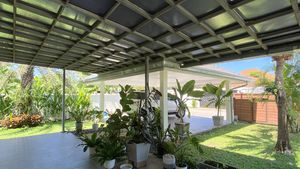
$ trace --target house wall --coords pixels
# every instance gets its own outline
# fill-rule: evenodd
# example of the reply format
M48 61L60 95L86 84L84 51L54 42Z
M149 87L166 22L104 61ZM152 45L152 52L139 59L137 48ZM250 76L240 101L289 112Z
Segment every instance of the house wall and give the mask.
M268 124L277 125L278 123L278 112L277 107L274 96L265 96L258 94L234 94L234 114L238 116L238 120L263 124Z

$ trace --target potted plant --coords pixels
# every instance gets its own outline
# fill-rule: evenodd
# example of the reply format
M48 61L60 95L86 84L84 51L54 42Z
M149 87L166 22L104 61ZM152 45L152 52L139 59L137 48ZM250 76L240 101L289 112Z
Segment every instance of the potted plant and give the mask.
M124 144L123 144L116 139L112 140L108 138L104 137L105 138L102 138L100 143L97 147L96 150L95 158L96 156L98 158L101 165L103 165L103 167L107 169L111 169L114 168L116 161L116 160L121 158L124 157L125 153L125 148Z
M189 131L189 122L185 122L184 119L185 113L188 112L188 116L190 119L190 112L188 107L186 103L187 102L189 97L197 98L201 98L204 94L204 92L203 91L195 90L195 80L191 80L186 83L181 87L181 86L178 80L176 79L177 84L177 88L173 88L174 94L168 93L168 97L172 100L174 100L177 106L178 118L179 116L180 121L175 123L176 128L178 128L181 135L183 134L185 130Z
M90 156L94 155L96 151L96 147L100 144L101 139L97 136L97 133L93 133L90 138L88 135L82 135L78 138L83 142L78 146L83 146L83 150L85 153L88 149L89 151Z
M212 95L214 97L209 100L209 104L208 105L214 104L214 106L217 110L217 115L212 117L213 118L213 122L215 126L219 126L223 125L224 117L225 116L221 116L220 111L221 106L224 104L226 98L231 96L233 92L232 90L226 91L228 92L223 92L224 84L228 82L225 80L224 80L217 86L216 86L212 84L206 84L203 88L204 91L208 94Z
M195 156L194 152L190 152L191 148L197 152L202 154L202 150L199 143L199 139L196 137L191 136L189 132L186 131L185 135L187 136L183 139L177 127L174 129L170 130L170 141L164 143L164 147L167 153L170 154L174 155L176 160L176 169L186 169L188 168L188 164L191 165L195 166L198 160L192 157Z
M148 98L145 98L145 94L141 93L136 93L134 89L131 86L127 85L124 87L121 86L120 98L121 97L120 103L122 107L122 113L128 114L127 129L126 127L127 133L126 132L127 140L127 150L128 160L132 162L134 166L138 168L146 165L146 164L150 150L150 147L153 142L152 136L151 135L150 128L152 125L153 119L150 118L154 116L154 110L151 106L150 99L160 93L155 89L154 89L149 93ZM132 110L133 105L134 103L134 99L138 99L139 105L136 110ZM145 105L146 99L148 101L147 108Z
M76 128L76 132L79 133L82 131L83 123L82 123L85 118L89 116L90 110L89 112L90 104L90 95L88 91L82 87L80 87L76 95L69 95L67 99L68 109L69 114L74 118L76 122L75 121Z
M102 120L103 116L103 111L100 111L95 108L93 109L92 109L90 113L92 117L93 122L92 127L93 131L97 131L99 128L99 122L101 118Z

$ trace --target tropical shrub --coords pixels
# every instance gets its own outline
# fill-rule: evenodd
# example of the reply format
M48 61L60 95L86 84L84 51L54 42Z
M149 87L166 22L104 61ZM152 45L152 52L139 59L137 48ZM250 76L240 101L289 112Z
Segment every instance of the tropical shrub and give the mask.
M17 85L18 81L14 72L10 71L9 70L6 66L1 66L0 64L0 76L1 74L0 83L0 119L1 119L10 114L13 112L14 102L13 97L12 95L17 87Z
M174 94L168 93L168 97L172 100L174 100L177 106L178 110L178 115L182 123L185 121L183 119L185 115L186 110L188 113L188 117L190 117L190 111L186 103L188 101L188 97L191 97L198 98L202 97L204 93L203 91L195 90L195 80L191 80L186 83L181 87L181 86L178 80L176 79L177 84L177 88L173 88Z
M27 126L32 127L34 127L40 125L42 122L43 121L42 116L38 115L31 115L25 114L21 114L19 115L11 115L3 120L1 122L1 126L7 128L19 128Z
M214 104L214 106L217 110L217 116L220 116L220 109L221 107L224 103L226 98L231 96L233 92L232 90L226 91L228 92L223 92L224 85L228 81L224 80L217 86L216 86L212 84L206 84L203 88L204 91L208 94L210 94L214 96L214 97L209 100L209 104L208 105Z
M67 102L68 111L72 117L73 118L74 118L76 122L81 122L89 116L90 110L89 112L90 106L90 99L91 91L90 91L84 86L79 86L77 89L76 93L68 96L66 100Z

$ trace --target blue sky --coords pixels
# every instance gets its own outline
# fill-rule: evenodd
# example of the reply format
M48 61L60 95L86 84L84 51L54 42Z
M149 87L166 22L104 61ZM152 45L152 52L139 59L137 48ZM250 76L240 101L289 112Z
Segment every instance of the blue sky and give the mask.
M272 59L271 57L261 57L257 58L253 58L241 60L237 60L226 62L216 64L218 65L216 66L232 72L237 73L241 72L243 70L255 68L265 71L269 72L272 71L273 64Z

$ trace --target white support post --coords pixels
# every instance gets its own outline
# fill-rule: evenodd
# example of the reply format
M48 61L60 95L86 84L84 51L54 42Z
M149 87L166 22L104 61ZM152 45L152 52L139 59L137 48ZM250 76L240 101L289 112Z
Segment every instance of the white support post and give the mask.
M63 69L62 80L62 132L65 132L65 94L66 78L66 73L65 69Z
M100 111L104 111L105 109L105 82L104 81L100 81L100 86L99 84L100 90Z
M232 123L233 121L233 116L234 118L233 111L233 97L231 96L227 98L226 99L226 120L228 123ZM229 80L226 84L226 92L230 90L230 83Z
M164 70L160 71L160 91L162 95L161 99L160 97L160 102L161 116L160 114L161 120L161 125L164 130L167 129L168 125L168 92L167 93L168 87L168 71L166 69L162 69Z

